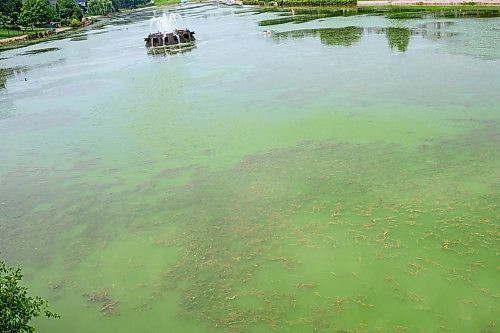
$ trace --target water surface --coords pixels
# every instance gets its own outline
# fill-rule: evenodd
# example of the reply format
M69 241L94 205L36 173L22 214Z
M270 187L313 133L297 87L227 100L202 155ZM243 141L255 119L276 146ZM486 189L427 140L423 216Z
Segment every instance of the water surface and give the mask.
M196 32L197 44L190 49L148 52L141 41L149 31L150 9L121 15L66 37L0 53L0 251L3 260L22 265L26 283L33 292L48 298L61 319L36 321L40 332L338 332L495 331L499 312L498 255L500 176L500 20L496 17L464 17L455 13L398 15L384 12L262 11L252 7L237 9L195 3L171 8L185 18L181 24Z

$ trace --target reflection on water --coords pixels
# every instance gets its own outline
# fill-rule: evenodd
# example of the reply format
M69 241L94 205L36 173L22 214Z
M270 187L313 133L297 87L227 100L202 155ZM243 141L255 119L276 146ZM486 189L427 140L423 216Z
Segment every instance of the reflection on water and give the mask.
M105 29L98 29L98 31L96 32L90 33L88 34L95 35L99 35L109 33L109 30Z
M412 37L420 37L433 40L448 40L457 36L461 33L454 30L454 22L448 21L435 21L417 25L389 27L362 27L320 28L298 29L280 31L273 32L274 38L278 40L289 38L319 37L323 45L336 46L351 46L361 40L363 34L385 34L391 49L396 49L402 52L407 51ZM402 10L397 8L393 10L360 7L340 9L330 8L308 9L262 9L261 12L266 13L275 12L277 17L258 21L260 26L289 26L290 23L301 24L314 21L321 22L328 18L341 16L345 17L366 14L381 16L385 16L392 19L397 18L405 18L426 19L455 17L457 11L448 11ZM500 15L500 11L465 11L460 13L461 16L487 17ZM491 45L492 54L496 54L495 47Z
M22 74L24 74L28 71L28 67L26 66L16 66L18 67L8 68L1 68L0 66L0 91L6 88L6 83L9 78L12 77ZM2 119L3 118L1 114L0 115L0 119Z
M70 38L70 41L84 41L88 39L88 38L87 34L83 34Z
M44 53L60 50L60 48L56 47L52 47L50 48L38 49L27 51L20 55L30 55Z
M13 69L9 68L0 68L0 89L5 89L5 84L8 77L13 74Z
M275 33L271 36L279 40L285 38L294 38L315 37L319 37L321 41L324 45L331 46L350 46L355 43L360 41L363 33L363 29L361 27L357 27L351 26L352 27L338 28L313 29L297 30Z
M395 48L401 52L407 51L411 37L420 37L433 40L448 39L458 35L458 33L444 30L448 27L452 26L453 22L434 22L422 25L416 28L394 27L364 27L366 28L352 26L341 28L329 28L307 29L276 32L272 33L273 38L280 40L291 38L319 37L322 44L329 46L351 46L356 43L361 41L363 35L376 34L382 34L386 36L388 44L391 49Z
M362 28L350 26L352 27L340 28L332 29L323 31L320 34L320 39L322 43L326 45L330 45L349 46L355 43L360 41L362 36L363 31Z
M167 56L186 53L190 52L195 49L196 49L196 45L193 43L185 43L187 44L180 45L176 45L161 47L155 47L147 48L147 51L148 55L155 56Z
M434 22L428 24L422 25L418 30L417 28L415 33L411 35L420 35L425 38L433 40L444 39L449 39L458 35L458 32L446 30L450 27L453 26L454 22Z
M346 17L365 14L385 16L390 19L399 19L403 20L410 19L423 19L472 17L479 18L500 17L500 10L433 10L432 7L416 9L400 7L386 8L367 7L327 8L300 8L288 9L271 7L271 8L260 9L259 12L264 13L274 12L279 17L259 21L259 26L267 26L291 23L304 23L320 19L332 17Z
M392 49L396 47L400 52L404 52L407 50L410 40L410 29L406 28L390 27L386 29L386 35L390 48Z
M454 22L446 21L436 21L434 22L430 22L420 25L421 28L428 30L438 30L445 29L454 25L455 24Z

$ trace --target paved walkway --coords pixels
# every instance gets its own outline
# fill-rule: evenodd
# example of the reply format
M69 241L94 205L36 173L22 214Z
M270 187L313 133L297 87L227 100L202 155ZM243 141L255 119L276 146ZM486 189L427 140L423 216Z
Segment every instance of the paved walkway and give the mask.
M58 28L54 31L57 33L63 32L69 30L74 29L71 27L60 27L62 28Z

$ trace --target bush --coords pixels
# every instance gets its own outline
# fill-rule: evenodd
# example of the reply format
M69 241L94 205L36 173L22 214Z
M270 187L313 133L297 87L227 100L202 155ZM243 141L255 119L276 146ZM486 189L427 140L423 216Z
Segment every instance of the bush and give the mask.
M72 18L68 25L72 27L77 27L82 25L81 20L75 19L77 18Z
M28 324L32 319L39 316L43 313L46 317L58 317L60 316L48 310L48 302L40 297L37 296L33 298L28 295L27 287L18 286L18 282L23 278L20 268L15 269L6 265L3 261L0 260L0 332L5 333L32 333L37 330Z
M66 22L66 24L70 24L71 20L74 18L78 20L82 19L83 15L82 11L79 5L72 0L57 0L57 6L59 14L60 17L63 22Z
M46 24L52 21L56 21L58 19L58 15L55 8L50 4L49 0L24 0L20 17L20 22L25 26L34 26Z
M103 15L116 11L116 10L113 5L111 0L88 0L88 14L93 15Z

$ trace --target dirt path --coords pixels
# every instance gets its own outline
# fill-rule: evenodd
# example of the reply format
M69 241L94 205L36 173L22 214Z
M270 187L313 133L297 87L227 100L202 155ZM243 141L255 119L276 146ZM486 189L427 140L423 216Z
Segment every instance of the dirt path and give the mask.
M22 35L20 36L19 36L7 38L0 39L0 44L8 43L17 41L21 41L27 39L28 37L28 35Z
M66 31L73 29L72 27L60 27L62 28L58 28L54 31L57 33L63 32Z
M387 6L391 5L396 6L409 6L422 5L437 6L460 5L469 5L492 6L500 6L500 0L375 0L373 1L358 1L357 4L359 6Z

